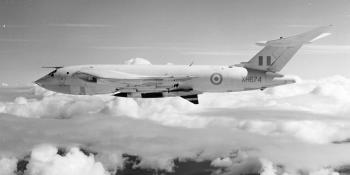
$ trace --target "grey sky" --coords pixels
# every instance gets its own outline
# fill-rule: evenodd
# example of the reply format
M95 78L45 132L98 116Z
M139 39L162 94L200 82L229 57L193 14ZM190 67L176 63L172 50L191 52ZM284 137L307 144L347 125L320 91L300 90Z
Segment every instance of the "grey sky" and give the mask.
M338 74L350 76L348 69L350 65L350 1L344 0L245 0L238 1L228 0L129 0L95 0L1 0L0 5L0 23L2 27L0 31L0 82L6 82L10 84L28 84L49 70L39 69L44 65L96 64L121 64L125 60L136 57L142 57L148 59L154 64L164 64L170 62L177 64L188 64L193 61L197 64L233 64L250 59L261 48L254 45L255 41L272 39L305 31L317 26L331 24L335 25L332 35L302 49L282 72L288 74L296 74L304 78L319 78L324 76ZM312 63L314 68L310 69Z

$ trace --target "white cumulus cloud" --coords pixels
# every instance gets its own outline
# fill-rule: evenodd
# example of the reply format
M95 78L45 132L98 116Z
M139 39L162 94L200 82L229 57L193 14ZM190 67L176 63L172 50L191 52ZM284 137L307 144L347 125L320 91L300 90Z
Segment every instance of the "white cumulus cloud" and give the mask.
M130 59L124 62L125 64L130 65L149 65L152 63L146 59L142 58L133 58L131 59Z
M350 162L348 145L331 143L350 138L350 79L342 76L333 76L317 80L303 80L299 78L298 83L259 91L227 93L208 93L199 96L200 104L194 105L183 99L176 97L157 99L141 99L119 98L107 95L87 96L65 95L48 91L37 86L29 87L3 88L0 92L0 149L0 153L24 154L28 150L38 144L47 143L66 146L81 145L98 152L98 156L85 156L76 148L71 148L66 156L57 155L57 148L50 146L38 146L33 150L28 172L39 174L56 172L68 174L72 172L89 174L86 170L97 173L106 173L104 168L109 169L121 168L123 164L122 153L136 154L142 159L138 167L173 170L175 158L201 160L211 160L211 165L222 169L219 173L223 174L262 173L268 175L275 173L297 174L301 168L309 173L336 173L333 168ZM15 160L11 161L4 160L4 164L13 165ZM65 172L62 167L74 165ZM130 64L143 61L133 59Z
M28 165L28 174L33 175L93 175L105 175L109 174L104 169L103 165L99 162L96 162L93 155L87 156L83 153L77 148L71 148L69 152L65 156L61 156L57 154L57 148L49 145L40 145L32 150L31 158Z
M227 157L223 158L217 158L212 161L211 165L217 167L228 167L232 166L233 162L232 162L231 158Z
M2 82L1 85L3 87L8 87L9 85L9 84Z
M6 157L2 157L1 159L0 157L0 175L14 175L14 173L17 167L16 168L17 164L17 159L12 157L10 158Z

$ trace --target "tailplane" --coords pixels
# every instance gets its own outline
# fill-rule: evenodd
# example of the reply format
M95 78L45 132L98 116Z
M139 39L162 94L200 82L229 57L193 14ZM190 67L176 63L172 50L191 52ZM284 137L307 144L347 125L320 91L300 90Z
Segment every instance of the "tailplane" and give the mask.
M330 35L328 32L331 26L327 26L319 27L313 30L297 35L289 37L284 38L282 37L276 40L272 40L263 42L256 43L258 44L256 45L265 46L260 52L255 55L252 59L247 62L243 62L239 65L246 68L251 69L269 72L279 72L288 62L302 46L302 45L307 44L324 37Z

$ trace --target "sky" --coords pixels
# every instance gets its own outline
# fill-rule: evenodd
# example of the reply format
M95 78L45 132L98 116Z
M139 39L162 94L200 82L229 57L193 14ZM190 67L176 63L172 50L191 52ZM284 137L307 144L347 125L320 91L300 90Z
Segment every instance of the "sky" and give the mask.
M313 44L303 47L281 72L285 74L296 75L308 79L319 79L323 77L334 75L350 76L349 66L350 46L350 1L344 0L236 0L146 0L101 0L97 1L89 0L1 0L0 5L0 23L2 27L0 31L0 82L15 85L29 84L49 71L39 67L44 66L53 66L87 64L123 64L125 60L138 57L145 58L154 64L190 64L193 60L194 64L229 65L248 60L262 48L255 45L257 41L274 39L284 36L294 35L316 27L330 24L334 25L331 36L317 41Z

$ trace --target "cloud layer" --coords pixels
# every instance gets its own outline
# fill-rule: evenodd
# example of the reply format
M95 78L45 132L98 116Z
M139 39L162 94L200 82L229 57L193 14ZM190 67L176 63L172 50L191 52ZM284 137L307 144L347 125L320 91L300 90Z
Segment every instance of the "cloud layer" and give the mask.
M333 142L350 139L350 79L342 76L333 76L319 80L298 80L297 84L273 88L262 91L257 91L217 94L204 94L199 96L201 104L194 105L180 98L144 99L115 98L107 95L89 96L73 96L49 92L37 86L5 88L0 88L0 156L0 170L6 174L12 173L18 158L31 152L27 173L31 175L62 174L103 174L123 168L124 153L140 156L141 160L137 167L174 171L174 159L184 160L189 159L198 161L211 160L211 167L218 167L216 174L235 174L250 173L273 174L303 174L302 172L314 174L333 174L338 166L350 163L350 151L347 144L333 144ZM76 147L82 147L95 151L98 155L85 155ZM127 62L131 64L149 64L148 60L136 59ZM58 155L58 147L69 147L67 155Z

